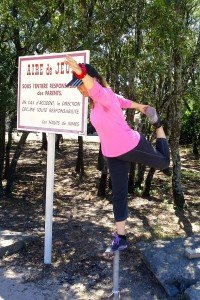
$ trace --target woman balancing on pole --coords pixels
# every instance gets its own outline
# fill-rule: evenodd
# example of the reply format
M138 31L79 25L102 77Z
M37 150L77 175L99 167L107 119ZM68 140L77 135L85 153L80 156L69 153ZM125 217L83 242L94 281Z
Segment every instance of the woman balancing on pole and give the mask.
M124 98L114 93L103 78L90 64L79 64L69 55L67 54L65 62L73 70L73 79L67 85L67 87L77 87L83 96L90 97L93 102L93 108L91 112L90 119L98 134L100 139L102 152L107 160L112 183L113 205L113 209L116 226L116 231L112 244L106 249L105 254L112 254L117 250L124 250L127 246L125 224L128 214L127 202L128 190L128 175L130 166L130 162L137 162L160 170L168 168L170 161L169 149L165 134L163 129L161 120L154 108L147 105L143 105ZM156 128L156 148L142 135L136 131L131 129L125 119L122 110L128 108L135 109L146 115L149 119L150 123Z

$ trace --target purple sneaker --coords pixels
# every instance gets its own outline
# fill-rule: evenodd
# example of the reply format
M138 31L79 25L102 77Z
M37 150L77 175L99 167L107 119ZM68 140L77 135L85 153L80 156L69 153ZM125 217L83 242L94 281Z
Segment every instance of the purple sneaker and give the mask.
M154 127L158 128L162 126L162 121L156 111L156 109L150 106L146 108L145 113L148 118L149 118L149 121Z
M119 250L121 251L127 248L128 244L127 246L127 241L124 239L119 237L118 234L114 234L114 239L112 243L106 250L104 253L104 255L111 254L111 255L114 254L115 251Z

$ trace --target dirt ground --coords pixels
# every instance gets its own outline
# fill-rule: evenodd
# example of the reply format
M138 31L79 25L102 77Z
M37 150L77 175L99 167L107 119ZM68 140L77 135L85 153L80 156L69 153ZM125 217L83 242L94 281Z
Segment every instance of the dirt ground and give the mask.
M77 140L64 140L60 152L56 154L55 175L54 211L52 266L45 266L43 262L44 256L44 209L45 205L44 192L45 185L44 176L46 169L46 152L39 149L42 144L38 141L28 141L18 164L15 186L12 199L0 198L0 228L5 229L35 234L39 236L39 240L33 245L25 248L16 254L3 258L0 262L1 275L12 280L13 285L17 282L23 285L24 291L31 286L40 291L40 296L29 295L31 299L107 299L112 292L112 260L103 259L102 254L105 247L110 243L114 229L111 199L111 191L107 189L107 198L97 198L97 188L100 172L96 169L99 143L84 142L85 175L82 179L74 172L78 148ZM171 187L171 178L158 171L156 172L152 187L151 197L147 199L141 197L141 191L137 190L135 195L129 195L129 216L127 224L129 247L121 256L120 265L120 279L121 299L137 299L145 300L166 299L165 292L144 264L135 246L137 241L157 239L166 239L181 236L187 236L200 232L200 184L199 162L194 160L190 147L181 147L182 173L182 183L186 202L185 211L174 211ZM10 296L1 299L16 300ZM34 295L36 290L32 290ZM26 296L24 299L29 300Z

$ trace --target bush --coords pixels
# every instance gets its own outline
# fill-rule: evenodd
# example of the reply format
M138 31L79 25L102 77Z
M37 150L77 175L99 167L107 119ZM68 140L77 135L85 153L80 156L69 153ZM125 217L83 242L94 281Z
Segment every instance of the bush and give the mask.
M194 142L194 139L199 140L200 136L200 113L197 111L189 111L187 110L184 115L183 117L181 130L180 139L180 144L190 144Z

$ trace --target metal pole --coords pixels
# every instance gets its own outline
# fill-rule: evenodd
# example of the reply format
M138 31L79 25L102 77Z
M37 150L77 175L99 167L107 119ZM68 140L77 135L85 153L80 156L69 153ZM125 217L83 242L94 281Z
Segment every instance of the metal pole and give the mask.
M120 298L119 285L119 258L120 260L119 250L115 252L113 262L113 292L114 300L116 300Z
M48 139L47 160L47 166L46 187L46 199L45 220L45 237L44 258L44 263L47 264L51 264L52 248L52 232L53 212L53 200L54 180L54 175L55 155L55 134L53 133L49 133L48 135Z

